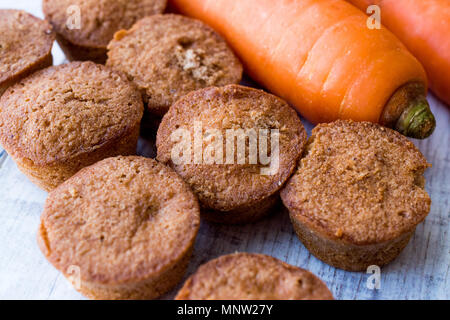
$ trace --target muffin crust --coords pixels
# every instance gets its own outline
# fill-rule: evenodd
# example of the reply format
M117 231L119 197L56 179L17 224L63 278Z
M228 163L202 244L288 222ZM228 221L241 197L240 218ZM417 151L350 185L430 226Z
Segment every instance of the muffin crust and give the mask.
M215 222L232 223L252 222L262 217L271 207L268 203L274 204L280 189L294 171L306 140L306 133L295 111L282 100L265 92L237 85L231 85L223 87L213 87L200 90L187 95L172 106L169 111L164 117L157 135L157 159L170 166L185 179L197 195L207 218ZM250 164L247 147L245 164L235 164L199 163L177 164L173 162L172 153L175 143L170 135L178 129L186 129L194 136L193 128L196 121L201 121L204 130L216 129L226 135L226 130L231 129L279 130L279 163L278 170L271 175L261 175L261 169L265 166L260 163ZM203 150L207 147L208 143L204 142ZM226 151L224 146L224 159L226 156Z
M176 300L328 300L333 299L331 292L321 280L308 271L288 264L267 255L244 253L237 253L219 257L201 266L185 283L176 296Z
M66 276L70 266L77 266L80 271L81 281L80 292L90 298L99 299L148 299L155 298L169 290L181 280L190 257L199 225L199 208L196 198L185 183L172 170L153 160L135 156L108 158L82 170L50 193L45 205L38 234L39 247L49 261Z
M175 14L153 15L142 19L128 31L124 30L117 32L108 47L108 58L107 65L125 73L138 87L142 91L144 99L150 113L161 116L165 114L173 103L191 91L211 86L223 86L229 84L239 83L242 76L242 67L239 61L223 39L208 26L199 21Z
M372 123L345 121L338 121L331 124L321 124L314 129L297 171L281 193L282 199L289 211L295 230L308 249L320 259L336 267L354 271L365 270L370 264L384 265L397 256L408 242L417 225L424 220L430 209L430 199L424 188L424 170L430 166L417 148L403 136L394 131Z
M50 190L71 176L83 167L109 156L135 154L140 122L143 112L143 104L139 93L125 77L103 66L88 62L75 62L42 70L25 79L7 90L0 100L0 142L5 149L28 176L46 190Z
M146 16L163 12L167 4L167 0L55 0L43 0L43 10L47 20L53 25L57 34L58 41L69 60L91 60L103 64L106 60L106 47L113 37L114 33L119 30L125 28L129 28L138 20ZM80 29L71 29L67 27L67 23L73 13L69 8L76 8L77 6L80 11Z
M20 10L2 10L0 12L0 97L7 88L33 72L51 65L52 61L51 49L55 39L55 35L51 26L48 22L40 19Z

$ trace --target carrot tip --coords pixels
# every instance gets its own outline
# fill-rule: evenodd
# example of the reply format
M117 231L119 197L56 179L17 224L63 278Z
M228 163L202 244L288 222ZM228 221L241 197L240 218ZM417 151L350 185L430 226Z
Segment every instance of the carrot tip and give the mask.
M409 106L404 110L402 114L399 118L396 124L395 129L399 132L408 137L419 139L423 139L427 138L434 132L436 125L436 121L434 116L429 106L428 102L424 96L421 96L416 99L410 102Z

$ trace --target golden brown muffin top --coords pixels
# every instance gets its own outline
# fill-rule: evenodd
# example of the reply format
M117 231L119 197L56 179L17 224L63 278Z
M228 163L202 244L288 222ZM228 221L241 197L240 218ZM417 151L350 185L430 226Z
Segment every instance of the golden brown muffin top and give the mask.
M177 300L325 300L333 299L332 294L324 283L309 271L290 265L272 257L260 254L237 253L219 257L201 266L185 283L176 296Z
M294 217L314 231L333 239L353 244L372 244L392 240L403 234L413 231L417 224L424 220L430 209L430 199L424 188L425 181L423 176L424 170L430 166L417 148L406 138L397 132L379 125L365 122L338 121L330 124L321 124L314 129L305 149L305 154L301 161L297 171L281 194L284 203Z
M143 104L140 94L132 84L123 76L106 67L89 62L75 62L48 68L37 72L9 88L0 99L0 141L3 147L16 158L32 162L37 165L46 165L62 161L99 148L128 134L130 130L140 123L143 112Z
M20 10L0 10L0 83L22 72L45 58L51 51L55 36L51 26L48 22L40 19Z
M154 160L135 156L108 158L82 170L49 194L45 204L38 236L39 245L43 253L56 268L66 274L70 266L79 266L82 280L103 284L117 284L142 280L166 270L174 265L189 249L195 239L199 226L199 208L196 198L185 183L170 169Z
M158 131L157 138L157 159L175 169L192 188L197 195L204 208L222 211L229 211L244 206L249 206L273 195L281 188L294 171L306 141L306 132L296 112L283 100L263 91L237 85L229 85L224 87L214 87L198 90L187 95L175 103L164 117ZM233 164L226 164L226 137L228 129L243 130L254 129L258 135L258 139L269 140L267 147L270 153L271 147L270 141L271 137L270 130L279 130L279 163L278 170L271 175L261 174L261 169L266 166L258 160L256 164L250 164L248 146L245 155L245 164L237 164L237 157L238 147L235 139L235 160ZM172 153L178 141L171 136L178 129L189 130L192 138L191 149L193 154L195 149L194 140L194 124L198 121L202 124L203 134L207 134L207 130L215 129L223 134L223 164L208 164L203 161L199 164L194 163L194 156L189 163L175 164L172 158ZM270 139L265 139L259 133L261 129L268 129ZM203 145L204 154L207 147L212 145L206 138ZM258 144L258 155L261 150Z
M221 86L240 82L242 75L242 67L239 61L223 39L214 31L202 22L178 15L167 14L147 17L139 21L128 31L123 30L118 32L108 47L108 65L127 74L129 78L142 90L145 102L152 113L163 115L175 101L191 91L211 86Z
M146 16L163 12L167 4L167 0L43 0L43 11L46 17L54 27L56 32L72 43L77 45L98 48L105 48L113 36L116 31L125 28L129 28L138 20ZM76 12L72 9L77 7L79 8L81 27L80 29L71 29L67 27L67 22L74 22Z

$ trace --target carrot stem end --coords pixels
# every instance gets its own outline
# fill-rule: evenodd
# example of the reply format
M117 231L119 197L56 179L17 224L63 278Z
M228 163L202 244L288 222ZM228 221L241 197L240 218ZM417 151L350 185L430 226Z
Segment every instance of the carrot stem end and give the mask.
M399 132L406 136L417 139L424 139L429 137L434 131L436 126L436 122L435 118L425 97L421 96L416 99L410 102L409 106L405 109L399 118L396 124L395 129Z

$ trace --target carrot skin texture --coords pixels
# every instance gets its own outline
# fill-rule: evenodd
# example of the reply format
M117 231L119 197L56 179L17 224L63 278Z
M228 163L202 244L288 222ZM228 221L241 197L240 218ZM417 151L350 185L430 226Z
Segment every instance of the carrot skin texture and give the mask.
M285 99L295 107L301 114L313 123L329 122L339 119L379 122L384 106L397 89L409 82L420 82L427 86L427 81L424 69L397 38L384 27L380 30L370 30L367 26L367 16L355 7L340 0L171 0L172 5L182 13L206 22L225 37L242 61L249 75L272 92Z
M381 23L393 32L407 47L418 59L424 66L428 76L431 90L441 99L450 105L450 1L445 0L346 0L365 12L368 6L374 4L379 6L381 10Z

